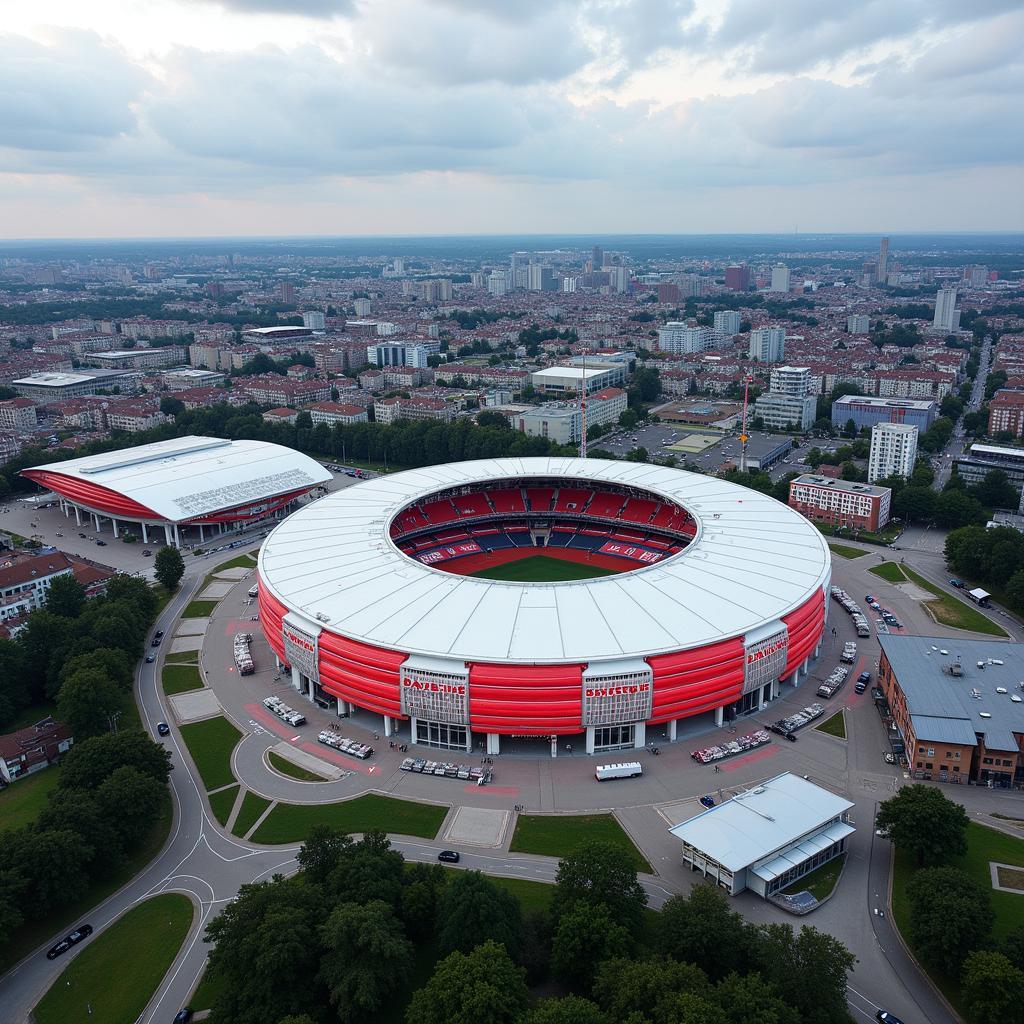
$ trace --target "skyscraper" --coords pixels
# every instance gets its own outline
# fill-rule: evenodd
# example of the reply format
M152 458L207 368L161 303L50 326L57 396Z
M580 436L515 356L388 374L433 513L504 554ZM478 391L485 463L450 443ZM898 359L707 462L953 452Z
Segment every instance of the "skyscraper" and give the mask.
M933 324L934 331L951 332L959 329L960 312L956 308L957 290L956 285L942 287L937 293Z
M764 327L750 331L749 348L749 357L767 363L779 362L784 359L785 347L785 329L781 327Z
M598 272L603 265L603 259L604 257L602 248L598 245L594 245L592 249L592 258L591 260L593 272Z
M727 266L725 273L725 287L732 290L744 292L750 289L750 269L746 264Z
M732 336L739 332L741 321L741 317L739 311L727 310L716 311L713 320L713 327L715 332L724 336Z
M888 267L889 237L882 237L880 244L879 255L877 263L877 277L878 283L884 286L887 280Z
M917 450L918 428L911 424L887 422L879 422L872 427L868 466L868 481L873 482L893 475L907 478L913 473Z
M790 269L784 264L778 263L772 269L770 291L775 292L788 293L790 289Z

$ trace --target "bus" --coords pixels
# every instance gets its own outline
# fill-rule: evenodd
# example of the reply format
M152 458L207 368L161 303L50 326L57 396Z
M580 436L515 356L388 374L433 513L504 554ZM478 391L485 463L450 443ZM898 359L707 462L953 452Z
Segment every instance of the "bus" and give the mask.
M967 591L967 596L975 603L981 607L988 607L990 602L991 595L982 589L979 588Z
M596 766L595 777L598 781L614 779L639 777L643 774L642 765L638 762L623 763Z

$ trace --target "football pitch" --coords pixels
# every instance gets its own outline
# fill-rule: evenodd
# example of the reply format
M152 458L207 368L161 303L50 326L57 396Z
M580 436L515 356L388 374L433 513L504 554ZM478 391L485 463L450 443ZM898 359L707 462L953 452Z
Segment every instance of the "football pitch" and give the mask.
M612 570L582 563L572 562L544 555L528 556L520 560L497 565L470 574L471 576L496 580L522 582L547 582L577 580L617 574Z

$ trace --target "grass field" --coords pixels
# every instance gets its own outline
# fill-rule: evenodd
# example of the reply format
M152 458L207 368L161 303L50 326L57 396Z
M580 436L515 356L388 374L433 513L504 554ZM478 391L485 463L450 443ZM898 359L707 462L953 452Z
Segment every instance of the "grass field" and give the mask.
M1024 895L1002 892L991 889L991 877L989 865L991 861L1024 867L1024 840L970 821L967 832L968 850L965 856L951 861L950 865L965 871L980 885L990 892L991 905L995 915L993 932L996 948L1009 931L1020 922L1024 913ZM907 945L914 949L910 937L910 910L906 895L906 887L917 868L913 855L896 849L892 885L892 913ZM928 969L932 978L957 1009L961 1009L958 981L940 972Z
M1 729L3 733L11 733L28 727L45 718L56 714L56 704L51 702L45 702L29 706Z
M840 710L820 724L816 726L817 729L830 735L846 740L846 734L845 719L843 710Z
M236 800L239 788L237 784L220 791L210 796L209 801L213 815L222 826L226 824Z
M0 832L9 828L17 828L35 821L47 804L49 793L57 786L59 774L57 767L50 767L19 780L10 785L0 793Z
M375 829L391 833L429 838L435 838L449 807L416 803L373 794L366 794L355 799L338 803L311 805L279 803L264 820L250 839L254 842L272 845L304 841L312 825L324 823L352 833L360 833Z
M190 618L209 617L213 612L218 602L213 600L193 600L187 605L182 613L182 618Z
M300 766L269 750L267 754L270 765L277 771L296 780L308 782L322 782L327 780L323 777Z
M869 568L869 572L891 583L897 584L906 582L907 578L904 574L902 569L898 563L890 562L883 562Z
M208 1010L213 1006L214 1001L220 993L225 983L211 975L208 967L203 973L199 983L189 1000L188 1004L193 1011Z
M242 735L237 728L221 715L204 721L183 725L180 731L208 791L221 788L235 781L230 764L231 753Z
M817 900L822 900L832 892L839 879L845 860L845 853L822 865L785 889L784 893L789 895L808 890Z
M243 838L272 802L247 790L232 829L232 834Z
M202 688L203 684L197 665L178 664L164 665L161 678L163 690L167 694L174 694Z
M615 571L587 564L570 562L544 555L536 555L478 571L469 575L476 577L505 581L526 582L549 582L585 579L612 575L616 575Z
M632 857L638 871L652 873L652 868L612 814L591 814L587 815L519 815L509 851L561 857L570 854L585 842L594 841L606 842L626 850Z
M185 651L187 652L170 653L165 656L164 660L165 664L189 664L194 665L198 664L198 651Z
M80 899L63 905L51 914L36 917L7 933L7 941L0 951L0 974L22 958L26 949L32 949L52 937L53 933L66 931L79 924L89 911L121 888L137 874L157 855L167 838L172 820L171 800L167 797L146 840L117 871L90 886Z
M829 544L828 546L833 553L845 559L855 559L868 553L864 550L839 544Z
M194 912L192 902L183 895L170 893L154 897L134 907L101 935L88 940L82 950L60 975L36 1007L34 1013L36 1024L91 1024L94 1020L108 1024L133 1024L142 1013L176 956L191 926Z

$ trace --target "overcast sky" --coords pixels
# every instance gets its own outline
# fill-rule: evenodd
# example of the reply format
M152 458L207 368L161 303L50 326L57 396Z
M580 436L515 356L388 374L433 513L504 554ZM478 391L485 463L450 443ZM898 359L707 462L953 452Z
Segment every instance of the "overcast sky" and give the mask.
M1024 5L1018 0L174 0L0 0L0 237L262 234L383 234L533 232L951 231L1024 229Z

